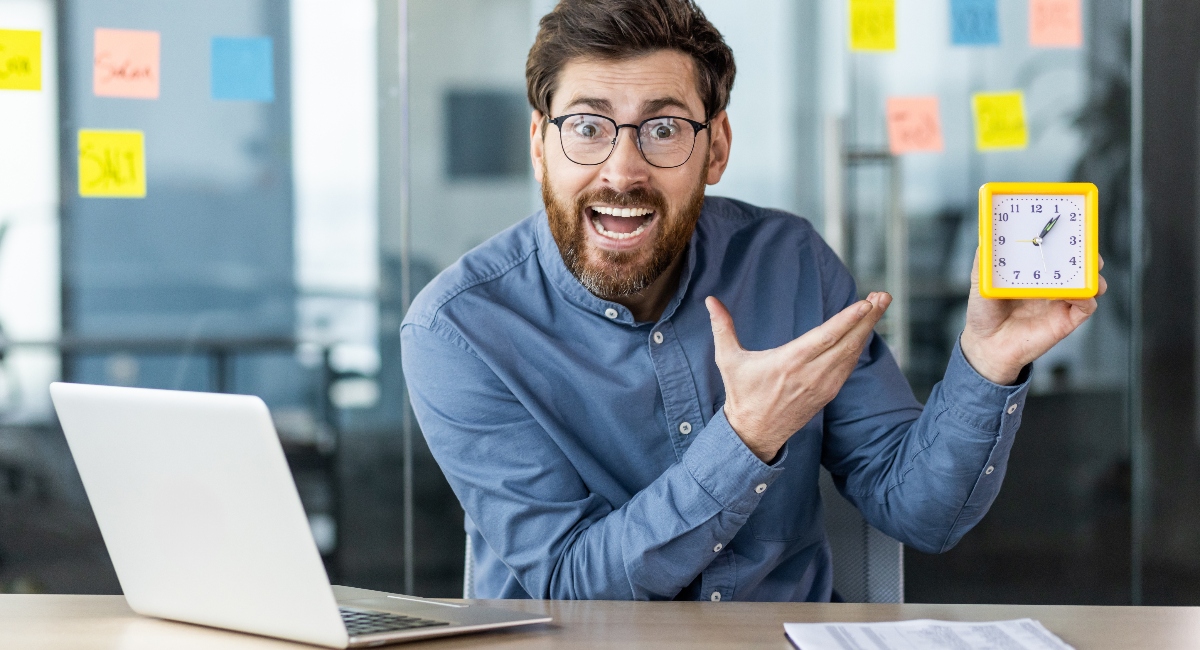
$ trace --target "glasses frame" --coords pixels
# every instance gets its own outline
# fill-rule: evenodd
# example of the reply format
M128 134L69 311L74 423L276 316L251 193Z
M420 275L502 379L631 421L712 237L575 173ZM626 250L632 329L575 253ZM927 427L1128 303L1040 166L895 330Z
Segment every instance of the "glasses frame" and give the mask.
M711 122L700 122L683 117L670 115L661 115L648 118L637 124L620 124L612 118L604 115L580 112L561 115L548 121L557 127L560 137L560 147L567 159L576 164L588 166L600 165L607 161L615 150L621 129L628 127L634 129L635 143L639 152L647 163L656 168L667 169L677 168L687 163L695 149L695 143L699 136L700 132L709 129ZM640 130L646 123L663 119L671 119L683 121L691 125L694 130L692 148L685 159L680 164L669 166L657 165L648 159L642 147L640 135ZM607 120L615 126L614 138L610 144L610 150L603 160L595 163L581 163L572 159L566 151L562 138L562 124L569 118L578 116L587 116Z

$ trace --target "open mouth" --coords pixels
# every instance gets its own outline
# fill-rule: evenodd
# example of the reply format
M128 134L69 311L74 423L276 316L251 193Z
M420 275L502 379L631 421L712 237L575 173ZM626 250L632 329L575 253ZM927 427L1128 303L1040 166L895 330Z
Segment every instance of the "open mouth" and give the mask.
M597 205L586 208L585 213L590 219L597 233L604 237L615 240L627 240L635 238L642 234L654 220L656 214L651 208L633 207L617 207Z

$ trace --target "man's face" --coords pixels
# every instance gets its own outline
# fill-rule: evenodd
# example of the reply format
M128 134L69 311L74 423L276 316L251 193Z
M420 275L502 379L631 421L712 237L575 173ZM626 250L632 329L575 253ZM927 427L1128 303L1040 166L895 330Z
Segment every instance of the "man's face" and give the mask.
M667 115L703 122L705 117L692 59L683 53L665 50L626 60L574 59L561 70L549 117L535 111L531 128L531 153L553 234L568 268L592 294L608 299L640 293L664 272L686 247L695 227L704 198L704 185L718 182L727 162L729 139L728 122L724 112L713 119L711 129L699 131L691 157L679 167L661 168L650 165L638 150L634 128L620 129L615 150L603 164L581 165L568 159L561 146L559 128L542 120L572 113L591 113L610 117L619 124L638 124L645 119Z

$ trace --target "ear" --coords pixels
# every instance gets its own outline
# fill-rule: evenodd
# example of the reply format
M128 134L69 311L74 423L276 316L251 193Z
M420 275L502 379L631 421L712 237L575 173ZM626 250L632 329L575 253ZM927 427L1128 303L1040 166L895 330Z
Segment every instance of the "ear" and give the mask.
M719 182L728 164L732 137L727 112L723 110L710 121L709 131L709 156L705 182L709 185L714 185Z
M544 145L546 122L542 113L538 110L534 109L531 114L530 139L530 153L535 179L540 185L543 181L543 175L545 150Z

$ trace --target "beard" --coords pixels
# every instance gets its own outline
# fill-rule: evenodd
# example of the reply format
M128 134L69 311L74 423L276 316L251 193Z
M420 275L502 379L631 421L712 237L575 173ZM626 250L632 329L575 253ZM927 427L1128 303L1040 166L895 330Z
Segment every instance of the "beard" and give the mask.
M649 188L636 188L625 193L606 188L589 191L578 196L570 203L560 202L553 189L548 171L543 161L542 196L547 213L550 228L566 267L590 293L606 300L637 294L654 282L686 248L694 232L704 201L703 175L685 202L673 214L663 193ZM633 251L612 251L588 247L584 212L590 205L601 204L617 207L651 207L654 212L653 219L661 221L656 227L652 241Z

